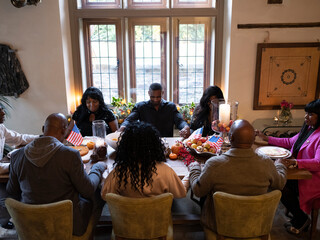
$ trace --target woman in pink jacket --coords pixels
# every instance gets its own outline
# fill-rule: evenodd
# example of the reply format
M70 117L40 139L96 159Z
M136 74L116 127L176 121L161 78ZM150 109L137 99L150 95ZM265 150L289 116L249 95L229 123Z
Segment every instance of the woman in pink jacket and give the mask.
M263 139L267 141L270 145L274 145L290 149L293 157L293 159L287 159L294 167L308 169L312 174L312 178L303 180L288 180L284 189L283 189L281 201L288 210L293 216L291 220L285 224L287 231L294 234L298 234L303 230L307 230L310 224L310 220L307 214L310 214L313 200L320 197L320 118L320 98L307 104L305 108L305 122L300 132L292 138L282 138L268 137L260 133L258 135Z

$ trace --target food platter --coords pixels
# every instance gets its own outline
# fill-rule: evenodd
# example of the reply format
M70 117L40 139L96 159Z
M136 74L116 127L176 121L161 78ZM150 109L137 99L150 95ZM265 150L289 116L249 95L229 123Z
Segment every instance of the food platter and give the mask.
M82 145L78 146L68 146L74 149L79 151L80 153L81 158L82 156L82 161L85 163L89 162L89 158L88 161L85 157L84 159L83 157L88 154L89 150L88 147L84 146L80 146Z
M193 148L186 146L187 150L191 153L197 155L201 157L206 157L208 158L213 156L217 156L217 154L216 153L208 152L200 152Z
M281 147L271 146L263 146L256 149L256 153L266 156L267 156L273 159L282 159L291 157L291 153L290 151L286 149Z

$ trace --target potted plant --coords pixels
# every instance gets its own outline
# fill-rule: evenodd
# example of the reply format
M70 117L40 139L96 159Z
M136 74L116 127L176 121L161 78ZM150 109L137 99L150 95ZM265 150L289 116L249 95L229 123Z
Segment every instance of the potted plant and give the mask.
M112 101L111 104L113 107L113 112L117 118L119 124L122 124L123 122L128 116L131 112L135 104L131 102L129 102L127 103L125 99L112 97Z

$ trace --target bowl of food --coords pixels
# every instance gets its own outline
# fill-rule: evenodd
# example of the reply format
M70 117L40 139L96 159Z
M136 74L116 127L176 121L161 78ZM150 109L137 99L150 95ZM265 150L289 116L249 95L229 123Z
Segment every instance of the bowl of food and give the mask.
M105 139L108 145L114 149L115 150L117 150L117 143L120 136L121 132L116 131L116 132L111 133L107 135Z

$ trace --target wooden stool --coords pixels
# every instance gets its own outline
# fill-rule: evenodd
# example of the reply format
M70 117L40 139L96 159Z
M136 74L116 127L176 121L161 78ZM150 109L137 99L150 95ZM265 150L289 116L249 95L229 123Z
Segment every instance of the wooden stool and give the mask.
M316 239L317 223L318 218L318 214L320 207L320 198L318 198L313 201L313 204L311 212L311 227L310 240L314 240Z

